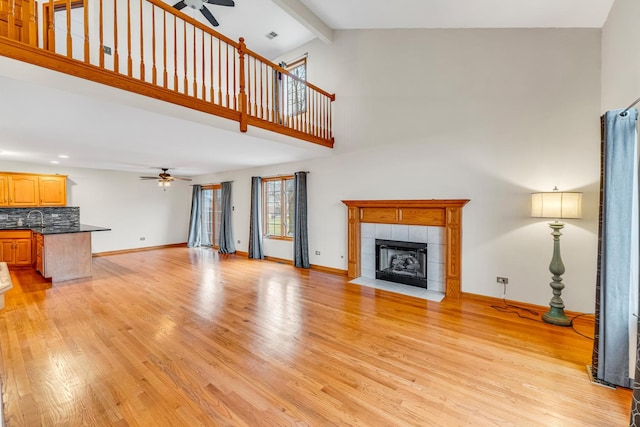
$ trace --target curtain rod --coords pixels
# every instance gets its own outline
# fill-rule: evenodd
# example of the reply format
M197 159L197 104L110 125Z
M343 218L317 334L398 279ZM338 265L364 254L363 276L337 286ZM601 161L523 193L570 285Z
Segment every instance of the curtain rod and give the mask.
M279 174L275 176L284 176L295 175L295 173L299 172L303 172L307 174L310 174L310 171L299 171L295 172L287 174Z
M270 175L265 178L274 177L291 176L298 172L304 172L304 173L308 174L312 173L309 171L297 171L297 172L287 173L283 173L275 175Z
M624 110L619 115L623 117L627 115L628 110L629 110L633 107L640 102L640 98L638 98L630 105Z
M232 180L230 181L224 181L216 183L210 183L194 184L190 184L190 186L201 185L199 186L204 186L219 185L223 182L235 182Z
M191 186L198 185L202 186L217 185L221 184L222 182L218 183L212 183L194 184L189 185ZM295 173L285 174L280 174L275 176L288 176L293 175L296 173L294 172ZM303 172L307 174L310 174L310 171L300 171L298 172ZM235 182L232 180L230 181L223 181L226 182Z

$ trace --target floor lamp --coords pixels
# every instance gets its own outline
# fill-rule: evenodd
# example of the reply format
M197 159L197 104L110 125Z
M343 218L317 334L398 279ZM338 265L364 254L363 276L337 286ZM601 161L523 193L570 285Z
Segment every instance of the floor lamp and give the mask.
M531 217L554 218L554 222L549 223L554 241L553 254L549 268L552 275L552 281L550 285L553 291L553 296L549 304L551 309L541 317L545 322L561 326L570 326L572 320L564 314L564 303L561 297L562 290L565 286L562 282L562 275L566 271L560 255L560 231L565 225L557 220L559 219L582 218L582 193L576 192L559 192L556 186L553 192L531 193Z

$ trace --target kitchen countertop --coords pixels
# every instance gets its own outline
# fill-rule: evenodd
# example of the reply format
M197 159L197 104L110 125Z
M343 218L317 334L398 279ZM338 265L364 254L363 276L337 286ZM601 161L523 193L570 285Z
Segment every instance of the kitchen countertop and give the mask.
M43 227L37 226L24 226L5 227L1 230L30 230L35 233L43 235L60 234L64 234L88 232L105 231L109 231L112 229L108 228L89 225L81 224L78 226L47 226Z

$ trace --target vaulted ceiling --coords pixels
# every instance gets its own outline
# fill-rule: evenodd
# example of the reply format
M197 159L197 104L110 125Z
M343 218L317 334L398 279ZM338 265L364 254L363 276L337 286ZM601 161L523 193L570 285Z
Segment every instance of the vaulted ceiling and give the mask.
M294 161L313 157L330 155L330 149L253 129L248 135L238 133L237 123L209 117L191 110L159 102L0 57L0 92L4 101L0 105L0 159L41 164L57 161L62 165L149 173L151 167L172 167L174 175L194 175ZM334 30L374 28L600 28L605 22L614 0L271 0L235 0L236 7L206 6L220 23L216 30L235 40L244 36L249 48L269 58L275 58L317 37L330 43ZM186 8L182 11L205 23L204 17L197 10ZM265 36L273 31L279 35L271 40ZM59 155L69 156L62 160Z

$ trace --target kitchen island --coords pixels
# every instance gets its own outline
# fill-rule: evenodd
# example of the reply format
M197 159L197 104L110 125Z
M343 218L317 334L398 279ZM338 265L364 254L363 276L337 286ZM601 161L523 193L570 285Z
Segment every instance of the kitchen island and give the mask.
M70 226L28 227L33 232L35 248L35 267L45 278L49 278L54 282L58 282L87 277L92 275L91 233L101 231L111 231L107 228L81 224L76 226Z

